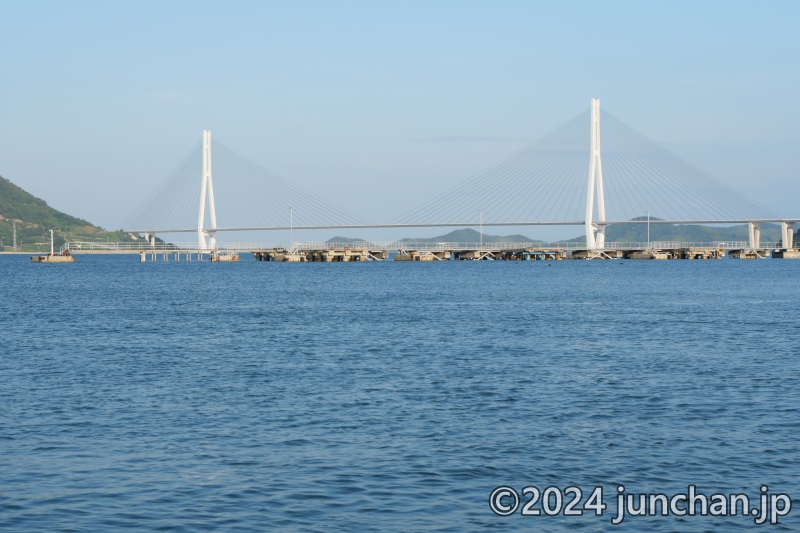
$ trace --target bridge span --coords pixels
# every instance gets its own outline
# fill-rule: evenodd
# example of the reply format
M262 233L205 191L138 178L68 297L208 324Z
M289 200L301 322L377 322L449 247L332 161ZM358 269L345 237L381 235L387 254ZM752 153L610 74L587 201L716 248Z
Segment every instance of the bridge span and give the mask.
M582 113L547 135L471 179L395 219L384 223L371 223L348 213L260 168L218 143L227 164L218 173L222 194L215 197L211 152L211 133L204 130L199 169L189 168L187 176L199 171L200 187L198 192L194 176L189 197L174 198L170 195L187 188L177 182L168 182L164 190L155 192L141 210L142 216L125 225L125 231L149 241L151 253L157 250L156 235L194 233L198 244L179 248L210 254L227 250L216 238L227 232L258 231L289 231L291 244L281 248L294 251L294 231L466 227L493 227L581 226L585 235L581 248L587 258L617 257L620 250L656 249L650 243L646 246L608 242L608 229L621 225L647 225L649 238L650 226L695 224L704 225L747 224L748 241L734 249L725 244L698 247L749 252L759 256L774 248L780 257L798 256L794 241L794 225L800 217L784 217L753 201L669 152L607 112L602 115L607 123L605 153L601 147L601 113L599 100L593 98L588 113L589 136L585 135ZM762 224L778 224L780 231L779 243L761 243ZM229 193L239 176L253 176L253 190L244 189L238 196ZM218 200L226 198L230 202L223 215L240 223L218 224ZM190 219L169 216L192 204L198 207ZM248 201L256 215L237 219ZM668 251L691 247L687 242L658 248ZM403 251L380 245L375 251ZM451 248L451 254L462 256L463 248ZM574 256L576 248L562 248ZM279 216L279 212L288 213L288 221ZM258 251L245 247L236 251ZM186 164L196 161L193 155Z

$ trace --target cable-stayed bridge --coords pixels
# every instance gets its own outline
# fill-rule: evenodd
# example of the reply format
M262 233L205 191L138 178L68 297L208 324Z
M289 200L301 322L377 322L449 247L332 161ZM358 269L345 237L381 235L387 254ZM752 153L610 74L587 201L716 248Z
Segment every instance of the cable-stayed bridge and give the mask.
M586 238L585 249L598 252L613 247L605 241L607 227L620 224L749 224L749 248L760 249L760 228L763 223L780 223L783 249L793 249L793 225L798 219L782 216L728 186L664 148L613 115L600 109L599 99L592 99L590 107L539 139L469 179L414 208L387 221L372 222L336 206L265 169L218 141L212 142L210 132L203 132L203 139L147 199L122 223L126 232L144 235L153 243L156 234L196 232L198 250L216 250L219 232L330 229L504 226L583 226Z

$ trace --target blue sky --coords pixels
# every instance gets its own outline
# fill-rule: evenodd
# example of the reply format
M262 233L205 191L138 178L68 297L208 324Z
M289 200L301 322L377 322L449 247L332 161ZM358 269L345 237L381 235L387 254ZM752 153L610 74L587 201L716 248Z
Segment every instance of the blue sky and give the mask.
M114 229L195 145L204 129L244 155L297 184L374 221L393 217L449 188L532 141L588 107L590 97L599 97L605 109L721 180L786 216L800 216L796 122L800 119L800 2L443 2L8 2L3 2L0 29L0 173L57 208ZM411 230L416 236L441 233ZM525 231L533 237L545 236L536 230Z

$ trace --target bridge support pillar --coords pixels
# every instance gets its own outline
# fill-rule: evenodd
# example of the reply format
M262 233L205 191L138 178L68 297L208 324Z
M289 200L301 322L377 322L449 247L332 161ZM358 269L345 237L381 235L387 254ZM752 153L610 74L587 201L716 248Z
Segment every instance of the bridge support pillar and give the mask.
M607 226L600 224L595 224L596 232L594 237L595 241L595 248L600 250L605 248L605 234Z
M793 240L794 234L793 221L781 221L781 234L782 238L781 247L783 249L789 250L793 249Z
M605 245L605 225L593 223L593 214L596 191L597 200L598 222L606 221L602 168L600 138L600 106L599 99L592 98L591 103L591 131L590 166L588 180L588 189L586 203L586 216L585 220L586 242L588 250L602 249Z
M749 232L749 245L750 249L760 249L760 238L761 234L760 229L760 222L748 222Z
M211 159L211 132L203 130L202 178L197 230L198 245L201 250L206 249L214 249L216 246L215 231L204 231L206 198L208 198L210 225L209 230L215 230L217 226L213 187ZM206 237L210 238L206 243Z

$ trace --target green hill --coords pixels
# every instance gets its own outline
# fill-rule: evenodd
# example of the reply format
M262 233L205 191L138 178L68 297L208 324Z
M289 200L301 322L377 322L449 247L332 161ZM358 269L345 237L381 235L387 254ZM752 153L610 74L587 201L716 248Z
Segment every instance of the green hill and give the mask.
M650 224L650 241L708 242L727 241L747 241L749 237L748 225L738 225L722 227L695 225ZM606 242L647 242L647 224L618 224L607 227ZM400 242L431 243L447 242L468 243L479 243L480 236L479 232L470 228L453 231L444 235L428 238L405 238ZM517 234L505 236L501 236L483 233L483 243L500 243L504 242L525 243L542 243L543 241ZM780 227L776 224L763 223L761 227L761 242L776 242L780 240ZM571 239L564 240L561 242L584 242L586 238L582 235ZM799 230L796 238L800 238Z
M49 247L49 230L54 230L55 246L60 247L66 240L75 241L130 241L131 237L121 232L109 232L82 219L71 216L48 206L45 201L32 195L0 175L0 249L8 251L12 248L14 225L16 225L17 244L19 249L25 251L40 251L43 242Z
M331 244L346 244L350 246L355 246L355 243L363 242L367 241L365 239L359 238L339 236L334 236L326 241L326 243Z
M481 236L480 232L470 228L466 228L452 231L444 235L428 238L405 238L399 242L432 243L444 242L457 243L477 243L481 241ZM485 243L500 243L504 242L525 243L541 242L519 234L505 236L501 236L483 233L482 240Z
M700 225L650 224L650 241L708 242L723 241L747 241L749 237L749 230L746 224L722 227ZM606 229L606 242L648 242L647 233L648 229L646 224L619 224L610 226ZM761 242L775 242L780 240L780 230L777 224L763 223L761 227ZM571 240L571 242L585 242L585 236L580 236ZM643 217L633 220L647 220Z
M457 243L478 243L481 237L479 232L473 229L466 228L453 231L444 235L427 238L404 238L398 242L429 243L438 243L442 242ZM543 242L541 241L535 241L522 235L499 236L483 233L483 242L488 243L513 242L518 243L524 243ZM327 242L340 244L345 243L352 246L359 242L363 242L367 239L339 236L329 238Z

